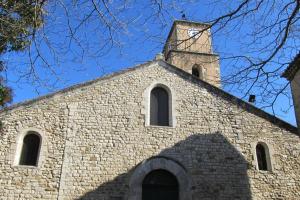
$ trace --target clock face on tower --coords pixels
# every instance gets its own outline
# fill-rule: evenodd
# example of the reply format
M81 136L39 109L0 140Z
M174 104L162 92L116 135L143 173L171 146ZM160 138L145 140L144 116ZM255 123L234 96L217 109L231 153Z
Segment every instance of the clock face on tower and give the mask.
M199 35L200 30L199 29L191 28L189 29L188 30L188 36L191 37L199 38L200 34Z

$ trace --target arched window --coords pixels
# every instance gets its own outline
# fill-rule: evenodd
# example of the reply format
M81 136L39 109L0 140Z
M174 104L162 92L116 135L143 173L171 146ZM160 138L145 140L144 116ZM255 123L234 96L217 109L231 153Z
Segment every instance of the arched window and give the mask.
M256 154L257 158L258 168L260 170L266 171L270 169L269 154L267 146L263 144L259 143L256 146Z
M37 163L39 155L41 140L39 134L33 131L29 131L25 136L23 139L22 147L20 156L19 165L26 165L33 166L37 166Z
M194 66L192 69L192 75L193 75L199 78L200 76L199 70L197 66Z
M179 198L179 189L178 182L175 176L169 172L165 170L155 170L146 175L146 176L143 181L142 188L142 200L178 200Z
M169 126L169 97L168 92L164 89L160 87L154 87L156 88L152 89L150 97L150 125L167 126Z
M194 75L196 77L201 78L199 79L204 80L206 79L205 75L206 77L205 69L204 67L197 64L195 64L192 68L192 75Z

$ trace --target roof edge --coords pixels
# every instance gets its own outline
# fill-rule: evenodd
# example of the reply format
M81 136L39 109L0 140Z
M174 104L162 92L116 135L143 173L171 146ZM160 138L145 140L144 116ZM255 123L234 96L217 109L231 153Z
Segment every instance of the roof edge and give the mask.
M190 24L201 25L210 26L213 24L205 22L192 21L188 20L184 20L180 19L181 20L174 20L174 23L183 23Z
M94 79L80 83L62 89L39 97L23 101L4 108L0 110L0 114L22 106L26 106L39 101L53 97L56 95L63 94L70 91L86 86L88 86L99 81L106 80L117 76L123 74L127 72L133 71L143 67L154 63L158 61L157 60L153 60L140 64L136 65L132 67L126 68L123 70L119 71Z
M231 94L221 89L202 80L195 77L191 74L165 61L161 61L186 76L188 76L188 78L194 82L198 82L202 83L205 87L215 94L220 95L226 100L231 102L242 108L246 111L251 113L257 116L261 117L278 126L284 128L289 131L299 136L298 130L297 127L296 127L289 123L275 116L270 114L263 110L258 108L255 106Z
M212 53L208 53L196 52L191 51L175 50L169 50L167 56L166 54L166 59L168 59L170 54L174 53L178 53L193 54L197 55L210 56L219 57L219 54Z
M15 104L11 106L5 108L0 111L0 114L22 106L26 106L39 101L53 97L56 95L63 94L70 91L86 86L88 86L99 81L107 80L130 71L134 71L141 68L155 63L159 63L163 66L169 66L174 70L180 73L180 75L185 76L192 82L200 83L206 87L210 91L218 95L221 95L222 98L233 103L247 111L258 116L266 119L272 123L289 131L298 135L298 129L294 126L285 121L282 120L273 115L272 115L237 97L225 91L202 80L195 77L191 74L163 60L153 60L142 64L136 65L133 67L129 68L92 80L74 85L58 91L36 98Z

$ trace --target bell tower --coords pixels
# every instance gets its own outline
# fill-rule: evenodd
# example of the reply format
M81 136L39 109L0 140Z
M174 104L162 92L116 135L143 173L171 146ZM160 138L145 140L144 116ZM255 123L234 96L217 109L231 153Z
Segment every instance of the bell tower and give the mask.
M209 83L215 86L220 87L220 74L219 59L218 55L214 54L212 49L210 29L208 24L201 23L182 20L176 20L174 22L164 47L163 51L166 61L175 66L184 70Z

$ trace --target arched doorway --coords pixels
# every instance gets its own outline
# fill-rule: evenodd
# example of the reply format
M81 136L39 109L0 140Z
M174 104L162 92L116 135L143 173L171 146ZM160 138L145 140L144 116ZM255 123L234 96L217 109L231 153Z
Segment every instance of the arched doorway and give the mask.
M144 178L142 185L142 200L179 200L179 189L178 182L175 176L171 173L166 170L159 169L151 172Z
M144 181L147 182L145 177L149 176L151 178L150 174L152 173L156 174L157 170L165 170L170 177L175 177L177 184L177 197L173 198L166 198L166 200L170 199L175 200L192 200L191 191L191 178L184 167L184 166L170 158L164 157L153 157L147 160L146 160L139 164L133 172L130 178L129 183L129 192L126 200L145 200L142 197L143 189L143 185ZM159 199L154 197L155 200Z

